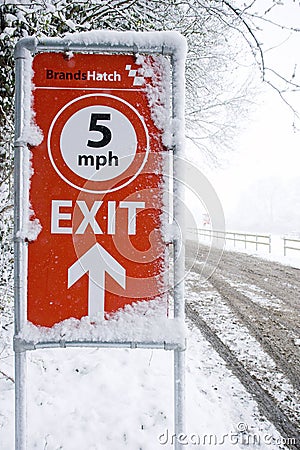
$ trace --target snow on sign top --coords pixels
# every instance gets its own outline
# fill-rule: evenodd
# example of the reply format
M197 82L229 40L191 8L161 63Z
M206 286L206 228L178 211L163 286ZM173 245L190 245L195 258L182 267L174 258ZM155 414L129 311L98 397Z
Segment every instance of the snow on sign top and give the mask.
M184 62L186 54L187 47L185 38L179 33L175 31L145 32L126 31L96 30L91 31L74 33L66 33L60 41L65 45L70 46L77 44L87 46L102 45L106 44L109 47L123 46L124 47L131 47L135 46L136 50L147 51L152 51L159 48L164 47L166 53L170 52L178 54L178 58L181 58ZM56 42L57 38L49 38L43 41L50 44Z
M174 92L182 92L184 76L185 40L177 33L95 32L69 34L61 39L52 38L39 40L27 38L20 41L16 49L16 60L26 57L25 94L22 106L23 126L16 135L19 142L27 140L31 144L29 157L23 159L21 170L29 179L23 184L24 194L22 204L18 205L21 218L17 236L25 241L28 223L39 224L35 239L31 239L26 250L27 268L26 278L27 320L36 326L49 327L70 319L91 318L94 327L99 327L111 313L140 301L147 302L155 299L166 318L167 310L168 284L167 244L164 233L168 212L167 150L171 146L182 145L183 117L183 95L177 95L171 114L170 101L171 83ZM30 139L30 130L35 130L40 139ZM170 83L170 55L172 55L173 79Z

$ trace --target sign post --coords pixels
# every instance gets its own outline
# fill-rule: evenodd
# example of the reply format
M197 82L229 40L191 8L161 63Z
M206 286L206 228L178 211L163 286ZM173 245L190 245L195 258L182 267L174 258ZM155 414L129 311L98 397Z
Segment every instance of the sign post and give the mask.
M164 348L174 350L175 435L184 431L183 409L184 401L184 343L170 339L122 340L88 339L81 335L69 341L41 339L34 343L26 336L26 322L41 327L49 327L72 318L79 320L87 316L92 321L109 319L109 314L135 302L157 300L164 303L167 315L168 293L168 246L174 244L174 319L184 321L184 246L179 232L168 236L175 223L181 224L180 205L181 188L175 176L181 171L177 159L181 152L183 125L183 97L184 41L175 33L112 33L98 32L97 40L87 45L79 34L73 40L24 38L17 44L15 53L16 67L15 198L15 331L14 344L16 360L16 450L26 449L26 351L34 348L77 346ZM174 207L170 209L168 186L170 152L172 156L174 179ZM159 116L162 110L169 121L160 121ZM177 122L176 133L171 130L171 121ZM168 106L170 91L174 102ZM182 448L176 438L175 448ZM168 80L170 66L173 78ZM173 133L173 141L165 138ZM175 216L170 220L169 209Z

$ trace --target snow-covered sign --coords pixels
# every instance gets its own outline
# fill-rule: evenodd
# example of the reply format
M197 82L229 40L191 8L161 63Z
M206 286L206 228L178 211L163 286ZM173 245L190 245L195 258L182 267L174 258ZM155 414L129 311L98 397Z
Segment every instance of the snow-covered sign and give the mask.
M46 39L24 38L16 46L15 196L16 200L15 227L15 331L14 344L16 359L16 450L23 450L26 439L25 407L26 350L48 347L84 346L161 348L174 350L174 398L175 432L183 432L184 349L185 345L183 281L184 277L184 247L181 240L180 225L181 189L179 185L184 129L184 80L185 42L179 34L171 32L145 33L102 31L66 35L63 39ZM168 261L168 246L171 242L174 246L174 308L168 313L169 270Z
M39 230L38 236L28 237L28 263L27 318L33 324L48 327L71 317L79 319L85 316L104 316L138 300L152 300L156 298L166 298L166 240L163 235L165 217L167 213L167 157L171 123L169 101L170 94L169 65L168 58L160 55L142 56L131 54L111 54L82 52L50 51L46 46L34 55L32 63L32 78L31 91L34 120L43 137L38 144L31 147L31 173L29 187L30 220Z
M185 41L177 32L145 33L100 31L66 35L60 39L52 38L46 39L24 38L16 45L16 105L15 168L16 213L15 220L16 337L29 341L25 331L28 324L43 327L51 327L67 320L89 318L91 324L98 324L112 313L141 301L158 303L160 315L164 304L165 319L183 317L183 281L184 275L183 248L180 236L180 179L184 124L184 81ZM174 244L175 271L174 276L174 312L168 315L169 268L168 263L168 246ZM155 336L151 342L161 343L179 341L167 336ZM80 333L78 323L78 340L86 340ZM144 341L139 332L137 341Z

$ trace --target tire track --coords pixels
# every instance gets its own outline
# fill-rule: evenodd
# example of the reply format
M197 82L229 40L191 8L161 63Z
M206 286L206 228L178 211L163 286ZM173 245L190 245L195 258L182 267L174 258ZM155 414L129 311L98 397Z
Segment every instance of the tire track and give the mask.
M198 313L191 305L187 304L186 307L186 315L198 328L205 338L220 355L234 375L238 378L245 388L253 397L256 401L260 411L276 428L283 438L287 440L293 438L297 439L300 435L300 428L294 424L279 406L251 375L215 333L199 315ZM299 450L299 445L290 443L288 446L290 450Z
M241 253L224 250L221 260L217 262L217 251L206 246L187 241L186 246L188 256L194 255L194 260L199 261L204 261L210 251L210 265L214 264L215 260L216 273L220 274L224 274L230 279L238 279L242 282L255 285L275 296L294 311L300 312L300 269L261 259L257 257Z
M279 321L274 311L268 309L268 320L265 320L266 314L266 310L253 302L245 295L239 292L228 283L222 280L214 274L209 280L214 287L236 315L246 326L255 339L260 343L263 348L275 362L279 368L287 377L291 382L294 388L300 391L300 358L296 351L295 345L293 344L295 329L291 328L294 324L292 321L286 320Z
M199 279L191 280L193 292L199 291L199 299L203 302L199 310L199 300L195 299L186 307L187 315L200 330L240 380L251 395L257 400L261 412L270 420L285 439L294 437L299 439L300 433L297 410L297 399L300 392L300 329L299 325L300 291L300 283L299 270L247 255L225 251L218 262L219 251L211 250L207 247L188 242L186 254L188 270L197 274ZM247 333L253 337L276 365L271 371L270 376L264 377L263 369L267 367L264 363L261 368L255 359L245 360L242 356L241 349L232 353L230 341L221 340L218 329L214 325L210 326L205 320L206 316L211 320L222 320L223 314L219 307L218 298L237 319L241 327L245 325ZM284 374L286 380L291 382L290 391L275 382ZM201 282L208 280L202 287L209 291L207 296L201 292ZM290 445L291 449L300 449L299 441L297 445ZM219 316L215 315L212 305L216 305ZM224 317L224 325L229 320ZM209 262L206 261L209 253Z
M285 306L276 309L259 305L245 294L241 292L226 280L255 286L264 291L267 298L269 293L279 292L277 288L270 279L270 274L276 278L276 282L281 283L278 279L278 272L283 277L288 268L279 264L254 258L244 254L239 254L225 251L217 268L208 280L218 292L241 322L245 324L251 334L261 345L291 382L295 389L300 391L300 346L295 344L300 338L299 316L297 309L299 301L299 293L297 288L299 273L296 269L289 271L289 289L280 289L280 296L276 296ZM198 274L202 277L206 273L212 273L211 261L203 271L203 266L198 265L203 256L207 254L207 248L200 246L201 253L189 270ZM190 260L190 255L194 247L189 243L187 247L187 260ZM275 276L273 272L273 265L275 269Z

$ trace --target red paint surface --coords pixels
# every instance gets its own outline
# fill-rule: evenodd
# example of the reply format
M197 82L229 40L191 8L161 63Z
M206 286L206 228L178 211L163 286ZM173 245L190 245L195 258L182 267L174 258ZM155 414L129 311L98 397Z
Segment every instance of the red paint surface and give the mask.
M34 215L41 222L42 230L35 241L28 243L28 320L37 325L49 326L71 317L80 318L87 315L88 275L84 275L69 289L67 285L68 268L98 241L126 270L126 289L121 288L110 276L106 275L105 312L110 313L125 305L142 299L149 300L161 295L164 289L163 280L165 246L161 236L162 186L163 154L164 150L161 140L161 134L152 121L144 86L135 88L125 68L127 64L137 69L131 55L99 55L77 54L69 60L59 53L42 53L34 57L33 66L35 88L33 92L36 123L42 131L44 137L41 144L31 149L33 171L30 187L30 200ZM72 172L61 157L60 144L60 133L68 118L83 107L99 104L119 109L131 122L134 127L138 142L136 157L126 172L112 181L88 181ZM62 74L69 72L81 75L89 70L110 73L115 71L121 75L121 81L98 81L55 79L46 79L46 69ZM84 201L90 207L97 200L104 201L95 217L104 234L95 234L89 225L83 234L75 234L83 218L82 213L76 204L77 200ZM51 200L72 200L72 207L60 208L61 212L72 214L72 219L60 220L60 227L72 227L72 234L51 233ZM145 209L139 209L136 219L136 235L128 235L127 210L118 208L119 201L145 202ZM143 119L150 139L150 152L143 168L136 178L123 187L141 165L144 159L146 142L145 129L130 108L122 100L133 106ZM112 235L107 234L107 201L115 201L117 206L116 217L116 233ZM58 174L50 160L47 142L50 128L56 115L60 115L52 127L50 145L57 165L62 173L78 187L73 187ZM108 193L94 193L81 191L80 187L94 190L119 189ZM82 97L69 105L71 101Z

